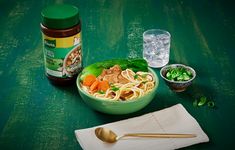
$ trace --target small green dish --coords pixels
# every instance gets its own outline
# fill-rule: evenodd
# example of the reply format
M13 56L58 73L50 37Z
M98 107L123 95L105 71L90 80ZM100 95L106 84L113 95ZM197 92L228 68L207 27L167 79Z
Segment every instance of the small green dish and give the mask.
M79 75L76 82L78 89L80 95L85 103L92 108L100 112L102 112L108 114L119 115L132 113L137 111L143 108L149 104L155 96L156 92L159 82L158 76L156 74L151 68L148 68L149 72L151 72L154 76L155 81L155 85L153 90L147 94L139 98L131 100L125 101L118 101L106 100L94 97L95 96L90 95L84 91L82 89L80 85L80 78L81 74L79 74Z
M196 75L196 73L194 69L188 66L181 64L170 64L172 65L167 65L160 70L160 75L164 80L166 84L167 84L169 88L175 92L182 92L186 90L188 86L190 86L191 85L193 80L195 79ZM192 74L192 78L188 79L190 80L184 81L175 81L167 79L166 76L167 72L171 69L173 68L183 68L190 72Z

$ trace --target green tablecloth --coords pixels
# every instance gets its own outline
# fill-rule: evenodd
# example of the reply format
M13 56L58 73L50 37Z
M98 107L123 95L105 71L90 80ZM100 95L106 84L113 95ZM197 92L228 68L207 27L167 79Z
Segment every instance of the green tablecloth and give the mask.
M184 149L219 149L234 148L235 118L235 92L234 88L235 82L234 74L235 58L235 36L234 3L227 1L217 0L213 1L159 0L83 0L50 1L46 0L40 1L29 1L25 0L13 1L0 0L0 124L0 149L81 149L74 135L74 129L86 128L136 116L155 111L180 103L195 117L210 139L209 143L195 145ZM75 85L67 87L58 87L50 84L44 74L44 70L40 24L40 13L43 8L52 3L67 3L76 5L79 9L81 20L82 18L83 61L84 67L95 62L112 58L125 58L142 57L142 34L146 29L157 28L168 30L172 36L171 42L170 63L182 63L193 67L197 73L197 77L191 87L183 93L174 93L169 89L161 78L157 94L153 101L145 108L138 112L128 115L114 116L100 113L92 110L82 101ZM202 95L216 102L216 109L211 109L206 106L202 107L193 107L193 101ZM159 74L159 69L155 69L155 71Z

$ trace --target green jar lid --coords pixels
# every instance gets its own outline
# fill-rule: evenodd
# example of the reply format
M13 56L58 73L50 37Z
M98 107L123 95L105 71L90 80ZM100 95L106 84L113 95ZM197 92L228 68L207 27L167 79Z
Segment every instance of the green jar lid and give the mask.
M49 6L42 10L41 14L42 16L42 24L48 28L55 29L65 29L70 28L74 26L79 23L79 17L78 8L72 5L62 4L55 4L57 5L53 5Z

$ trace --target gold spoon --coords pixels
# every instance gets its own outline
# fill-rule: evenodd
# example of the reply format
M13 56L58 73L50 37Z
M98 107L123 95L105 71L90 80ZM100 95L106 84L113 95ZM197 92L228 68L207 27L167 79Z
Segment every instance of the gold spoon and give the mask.
M133 133L125 134L121 136L117 136L113 131L107 128L100 127L95 129L95 133L98 138L104 142L111 143L113 143L124 137L135 137L152 138L191 138L196 137L196 134L173 134L153 133Z

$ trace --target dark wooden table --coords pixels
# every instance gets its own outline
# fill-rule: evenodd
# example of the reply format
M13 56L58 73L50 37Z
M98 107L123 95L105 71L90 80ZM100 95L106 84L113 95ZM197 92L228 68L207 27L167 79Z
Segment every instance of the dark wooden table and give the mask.
M100 113L92 110L82 101L75 85L65 87L51 86L44 74L44 69L40 25L40 11L49 4L58 3L63 1L44 0L40 1L18 0L0 0L0 120L0 149L81 149L74 135L74 130L91 127L140 115L159 110L180 103L195 117L210 139L210 143L198 144L184 149L219 149L234 148L235 120L235 92L234 88L235 82L234 74L235 57L235 33L234 4L229 1L217 0L213 1L171 0L89 0L66 0L62 2L76 5L80 10L80 16L82 20L83 48L83 61L84 67L95 62L112 58L125 58L142 57L142 34L146 29L157 28L168 30L172 36L171 44L170 63L182 63L193 67L197 73L197 77L193 84L187 91L178 94L171 91L159 76L160 82L157 94L153 101L145 108L138 112L128 115L114 116ZM193 101L201 96L205 96L215 102L217 108L213 109L206 107L193 107ZM159 74L159 69L155 69L155 71Z

